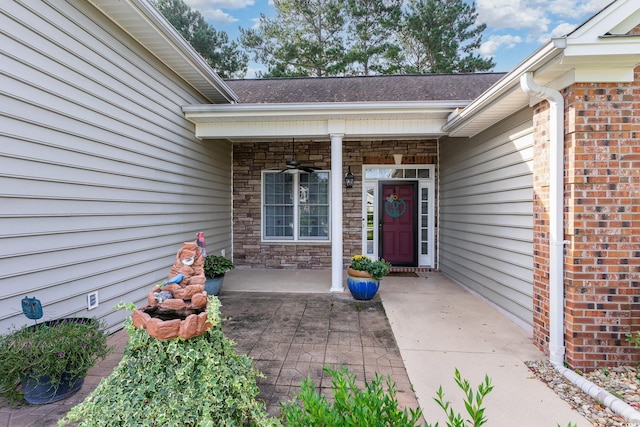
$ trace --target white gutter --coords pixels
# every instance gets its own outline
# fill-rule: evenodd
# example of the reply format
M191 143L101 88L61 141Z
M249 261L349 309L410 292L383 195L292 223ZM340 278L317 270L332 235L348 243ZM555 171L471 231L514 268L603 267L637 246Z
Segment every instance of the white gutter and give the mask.
M640 413L635 409L620 399L571 370L564 367L565 348L564 343L564 259L563 248L565 243L563 227L564 159L564 99L561 93L555 90L539 85L533 81L533 72L527 72L520 77L521 88L530 96L545 99L550 103L549 170L550 177L549 188L549 230L550 234L549 273L549 339L550 362L555 369L584 392L601 402L615 412L634 422L640 422Z
M563 188L564 162L563 158L564 150L564 99L561 93L548 87L541 86L534 82L532 72L527 72L520 77L521 88L530 96L548 100L550 105L549 166L549 246L549 308L550 312L549 329L550 340L549 347L551 363L555 366L562 366L564 362L565 351L564 340L564 289L563 283L564 273L564 260L563 247L564 243L563 224Z

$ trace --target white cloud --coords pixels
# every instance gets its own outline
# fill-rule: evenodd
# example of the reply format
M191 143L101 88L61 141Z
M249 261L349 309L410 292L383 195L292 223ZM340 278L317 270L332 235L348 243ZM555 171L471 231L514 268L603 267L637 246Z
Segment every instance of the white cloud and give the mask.
M514 48L518 44L523 42L523 40L520 36L506 35L494 35L489 37L489 40L485 42L481 45L479 50L480 54L486 57L494 57L496 52L499 50L510 49Z
M266 73L267 71L266 67L265 66L254 63L249 63L248 65L247 72L245 76L245 78L251 79L253 78L257 78L259 72L260 73Z
M551 31L550 35L549 33L550 38L560 37L566 35L570 33L575 29L577 25L573 23L562 22L564 23L560 23Z
M477 4L478 20L487 24L488 28L495 29L502 29L506 28L517 29L526 29L533 33L539 34L547 32L550 24L550 20L545 14L540 2L536 1L510 0L478 0Z
M206 21L210 21L222 25L227 25L232 23L238 21L238 19L228 14L220 9L207 9L205 10L200 10L201 15L202 14Z
M224 9L230 9L232 10L243 9L254 5L255 1L253 0L184 0L186 4L190 6L192 9L196 9L200 11L204 15L203 11L209 10Z
M581 18L587 18L599 11L611 2L611 0L581 0L577 1L573 0L554 0L547 6L548 12L573 19Z

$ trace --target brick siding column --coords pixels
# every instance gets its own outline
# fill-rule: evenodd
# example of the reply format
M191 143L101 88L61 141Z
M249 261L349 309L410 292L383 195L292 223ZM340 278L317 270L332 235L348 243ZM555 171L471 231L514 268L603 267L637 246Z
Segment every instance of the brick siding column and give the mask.
M627 343L625 335L640 329L640 171L640 68L637 68L634 83L624 84L619 83L575 84L565 91L565 239L569 241L565 254L565 329L566 361L571 366L583 370L634 363L640 354ZM547 196L548 174L544 164L546 145L545 122L548 116L544 102L535 110L536 142L534 220L535 224L534 285L534 338L536 345L545 350L548 340L548 234L545 200Z

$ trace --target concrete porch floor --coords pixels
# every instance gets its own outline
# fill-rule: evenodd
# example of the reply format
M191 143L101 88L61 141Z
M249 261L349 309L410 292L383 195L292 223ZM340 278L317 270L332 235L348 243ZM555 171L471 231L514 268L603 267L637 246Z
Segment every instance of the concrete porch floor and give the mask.
M403 406L415 407L417 402L424 411L426 421L445 425L446 418L433 399L440 385L456 411L465 415L462 394L452 378L456 367L475 389L487 374L495 388L485 400L487 426L553 427L571 422L583 427L592 425L530 373L524 361L545 358L533 345L530 334L482 300L439 273L420 273L421 277L385 277L378 296L357 308L345 285L345 293L329 293L331 271L235 269L227 273L220 297L223 304L222 315L233 317L224 327L226 335L238 342L238 352L254 357L254 365L267 376L259 385L270 412L276 414L276 400L291 397L301 380L310 373L318 386L327 387L327 378L322 373L323 364L346 364L362 381L371 379L374 372L389 373L398 386L398 398ZM0 427L55 426L58 419L93 390L101 378L109 375L120 359L127 339L126 333L119 331L110 337L117 351L92 369L79 393L62 401L42 406L24 405L18 408L0 408Z

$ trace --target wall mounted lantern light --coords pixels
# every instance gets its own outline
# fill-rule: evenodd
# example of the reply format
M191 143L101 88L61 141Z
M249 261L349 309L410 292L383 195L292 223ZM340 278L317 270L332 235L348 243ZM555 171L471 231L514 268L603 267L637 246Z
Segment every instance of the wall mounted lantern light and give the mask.
M351 170L349 165L348 171L345 176L345 184L346 188L352 188L354 183L354 176Z

